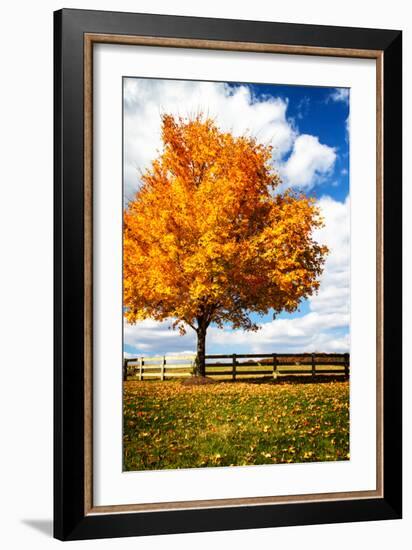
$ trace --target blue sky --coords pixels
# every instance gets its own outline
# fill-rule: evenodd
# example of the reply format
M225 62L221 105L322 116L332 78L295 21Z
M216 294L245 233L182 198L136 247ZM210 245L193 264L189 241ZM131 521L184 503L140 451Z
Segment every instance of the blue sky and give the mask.
M283 313L273 319L272 312L264 316L250 315L262 328L257 332L249 333L239 330L209 328L207 339L207 353L260 352L349 351L349 337L350 254L349 247L349 102L349 89L266 84L220 83L128 78L124 80L124 177L125 203L132 198L139 186L139 171L147 167L160 148L160 115L164 112L183 115L200 110L208 112L222 129L238 134L250 132L263 142L272 144L274 148L273 164L282 177L282 188L293 188L316 198L325 220L325 228L319 230L315 238L328 246L331 251L325 265L318 295L302 302L298 311L291 314ZM183 337L169 328L170 322L158 323L150 319L135 325L124 324L124 351L126 355L151 355L194 351L195 335L191 329Z

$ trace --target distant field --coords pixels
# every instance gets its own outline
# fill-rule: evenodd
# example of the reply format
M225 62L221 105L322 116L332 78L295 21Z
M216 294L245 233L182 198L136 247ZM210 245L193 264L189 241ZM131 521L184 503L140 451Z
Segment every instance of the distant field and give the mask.
M236 368L236 379L260 378L264 378L268 376L273 377L272 365L268 362L263 361L259 363L253 362L247 362L239 363ZM312 376L310 372L311 365L307 363L298 365L291 363L287 365L278 366L276 375L281 376L284 371L293 371L297 373L302 373L302 376ZM323 371L333 371L337 374L345 372L343 365L316 365L316 372L319 373ZM222 371L222 367L207 366L207 375L213 378ZM233 377L230 375L221 375L217 378L220 380L229 380ZM267 374L242 374L243 371L250 372L256 371L258 372L267 371ZM230 368L230 364L226 365Z
M297 356L281 357L282 364L278 364L274 374L273 359L251 360L236 360L236 379L241 380L269 378L282 379L286 376L297 375L307 377L312 377L312 365L309 357L297 362ZM345 366L343 362L338 362L335 358L325 356L319 356L321 364L315 363L316 375L335 377L337 375L345 376ZM206 361L206 375L220 381L233 380L233 365L231 360L221 361L216 361L212 363ZM190 361L175 357L170 361L175 364L169 365L170 358L165 365L165 378L169 379L173 377L188 377L192 375L193 369ZM162 357L154 358L146 357L143 378L147 380L160 378ZM137 359L131 364L132 368L128 374L128 380L140 380Z
M124 470L150 470L159 469L285 463L345 460L349 459L349 383L345 381L330 381L313 383L285 382L278 383L268 382L263 383L227 382L203 386L183 386L179 380L162 381L128 381L124 383Z

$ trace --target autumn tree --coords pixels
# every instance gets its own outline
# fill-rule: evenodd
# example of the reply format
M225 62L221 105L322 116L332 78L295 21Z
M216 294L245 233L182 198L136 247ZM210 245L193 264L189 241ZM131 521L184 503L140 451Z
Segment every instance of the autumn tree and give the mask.
M227 323L245 330L257 330L258 326L250 319L250 313L266 314L271 308L276 313L296 310L301 299L310 295L317 290L327 248L313 240L312 231L323 224L313 199L289 192L279 193L280 178L271 165L271 147L259 143L251 136L236 137L230 133L220 131L214 121L201 115L187 119L163 114L162 131L163 150L141 177L141 186L124 213L124 298L125 316L130 323L149 318L161 321L173 318L173 328L178 328L183 335L189 326L197 333L197 369L199 374L205 375L205 346L207 330L211 323L221 328Z

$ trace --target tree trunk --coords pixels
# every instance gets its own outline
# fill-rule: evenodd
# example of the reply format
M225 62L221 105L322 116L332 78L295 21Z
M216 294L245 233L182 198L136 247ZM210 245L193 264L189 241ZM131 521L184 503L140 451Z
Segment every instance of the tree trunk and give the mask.
M196 366L197 374L201 376L205 376L205 354L206 332L206 328L200 325L197 330L197 347Z

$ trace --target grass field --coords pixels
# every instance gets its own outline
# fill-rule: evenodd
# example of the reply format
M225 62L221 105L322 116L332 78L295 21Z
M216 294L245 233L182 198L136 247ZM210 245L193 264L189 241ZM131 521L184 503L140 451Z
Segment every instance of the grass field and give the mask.
M291 382L276 383L272 382L224 382L212 385L196 386L183 386L180 381L128 381L124 383L124 471L176 468L249 465L283 463L345 460L349 459L349 383L345 381L330 381L313 383Z

